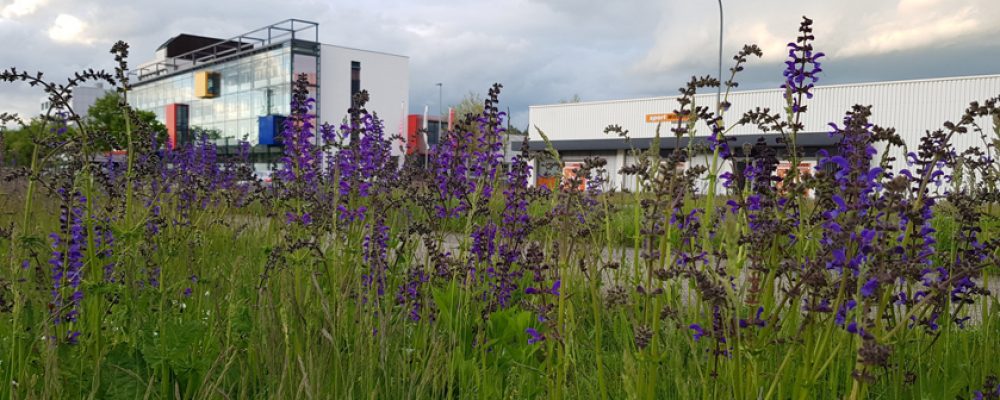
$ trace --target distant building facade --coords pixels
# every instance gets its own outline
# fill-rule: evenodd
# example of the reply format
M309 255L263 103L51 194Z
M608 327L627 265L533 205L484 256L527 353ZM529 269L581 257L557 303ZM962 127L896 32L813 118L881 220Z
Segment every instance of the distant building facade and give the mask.
M430 115L410 114L407 119L407 130L408 134L406 144L406 153L408 156L415 155L428 155L430 150L438 144L442 133L448 129L448 122L439 116Z
M69 105L73 112L81 116L86 116L89 110L96 102L100 98L107 94L108 90L107 91L99 81L94 87L80 86L72 88L72 97ZM51 101L46 100L41 103L41 111L43 114L49 111L52 107Z
M273 163L281 155L280 136L283 119L289 115L293 81L300 74L307 74L311 95L316 99L315 112L319 123L340 124L347 115L353 94L367 89L372 100L365 106L383 120L387 134L399 134L405 138L404 111L408 105L409 85L408 57L319 43L317 23L293 19L280 22L228 39L220 39L181 33L167 41L157 49L155 59L139 66L128 101L135 108L153 112L167 126L170 146L175 146L194 139L197 130L212 133L218 145L227 150L244 138L251 143L256 163ZM394 146L394 152L403 153Z
M531 150L543 150L546 146L535 127L544 132L566 165L564 169L550 163L540 163L533 170L535 184L553 185L587 157L606 158L611 187L635 190L635 179L628 179L617 173L621 168L636 162L629 150L647 150L653 145L656 129L660 129L660 153L666 155L676 147L687 147L689 142L706 146L711 129L702 120L696 123L696 136L676 139L670 129L676 124L677 118L672 112L678 107L677 96L529 106L530 146ZM797 136L801 156L799 168L804 172L814 170L819 150L827 150L831 155L838 152L839 138L829 136L830 123L842 124L845 113L855 104L873 106L870 121L881 126L894 128L913 152L926 131L940 129L945 121L958 121L971 101L981 101L1000 95L1000 75L986 75L915 80L816 86L812 91L814 97L805 101L809 111L802 115L803 128ZM780 176L791 168L784 144L778 142L779 135L772 132L761 132L755 125L734 126L726 135L733 140L729 146L735 154L736 171L729 171L729 162L720 173L731 172L739 179L743 166L743 145L754 144L760 137L776 150L782 161L777 172ZM734 91L728 95L729 108L723 116L727 126L732 126L744 113L758 107L780 112L786 108L783 89ZM982 139L976 133L954 137L953 143L959 152L974 146L983 147ZM630 140L603 133L604 129L613 123L630 132ZM900 149L893 149L894 170L906 169L906 156ZM712 92L694 96L694 103L700 106L714 104L716 94ZM710 154L701 154L691 160L684 168L709 162ZM988 132L995 128L993 121L983 117L978 123ZM699 190L706 190L708 181L701 183Z

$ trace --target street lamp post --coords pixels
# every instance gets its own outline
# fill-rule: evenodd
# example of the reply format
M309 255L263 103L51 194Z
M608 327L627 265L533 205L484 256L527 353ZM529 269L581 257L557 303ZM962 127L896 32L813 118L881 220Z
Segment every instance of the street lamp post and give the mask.
M719 35L718 58L718 73L719 85L717 89L716 104L717 102L717 113L721 114L723 112L721 102L721 92L723 83L722 80L722 64L723 42L723 11L722 0L718 0L720 21L719 26Z
M440 82L435 85L439 87L439 106L438 137L438 141L440 141L442 134L442 129L443 110L442 99L443 83Z

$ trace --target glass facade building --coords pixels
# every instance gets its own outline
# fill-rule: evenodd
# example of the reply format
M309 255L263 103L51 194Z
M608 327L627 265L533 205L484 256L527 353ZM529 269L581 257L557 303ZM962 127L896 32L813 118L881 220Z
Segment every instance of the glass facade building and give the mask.
M390 134L405 135L404 125L409 93L408 57L399 55L319 43L318 24L300 20L287 20L228 39L223 39L184 34L173 37L157 48L155 60L138 66L133 72L133 84L127 100L135 108L153 112L168 128L168 147L183 145L201 132L208 133L223 154L234 154L239 141L245 139L253 145L251 157L261 168L278 160L282 152L280 138L283 122L289 113L294 81L301 74L308 76L310 96L316 100L313 111L318 125L323 123L340 124L351 107L351 97L363 89L371 95L365 109L378 114Z
M243 44L244 38L240 38L240 44L221 56L216 54L203 55L196 52L164 66L140 71L138 81L128 95L128 101L135 108L154 112L161 121L165 120L167 107L176 104L186 104L189 110L188 121L190 130L208 132L221 145L232 145L244 138L255 145L259 142L258 122L260 117L273 116L287 116L290 110L292 83L296 75L303 73L308 74L312 93L319 93L319 42L298 39L291 35L285 40L273 38L261 43ZM205 84L205 79L196 79L198 73L209 73L216 79L211 81L213 94L207 97L195 87L199 84Z

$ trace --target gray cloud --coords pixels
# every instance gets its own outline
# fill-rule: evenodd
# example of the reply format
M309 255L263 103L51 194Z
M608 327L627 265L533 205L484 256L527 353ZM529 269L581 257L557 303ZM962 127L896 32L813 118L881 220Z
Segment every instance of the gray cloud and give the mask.
M527 105L551 103L577 95L586 100L672 95L690 75L714 74L718 16L715 1L581 0L424 1L376 0L361 2L305 0L295 1L209 1L144 2L46 0L0 0L0 56L3 66L45 71L47 76L61 79L79 68L114 68L107 50L119 38L132 44L132 64L147 61L160 43L179 32L228 37L289 17L319 21L322 42L409 55L411 70L411 112L421 112L425 103L436 113L438 92L435 82L444 82L444 104L455 104L468 92L484 93L494 81L506 85L500 100L511 108L516 126L527 125ZM757 42L765 48L767 57L748 66L740 88L772 87L780 84L782 46L794 38L801 14L816 19L817 47L829 54L822 83L888 80L1000 72L1000 46L995 39L1000 27L990 22L1000 17L1000 3L993 0L932 0L805 2L790 0L759 0L752 2L726 1L726 60L745 42ZM8 84L0 87L0 110L30 115L37 113L41 92ZM72 16L86 24L77 41L58 42L47 34L60 15Z

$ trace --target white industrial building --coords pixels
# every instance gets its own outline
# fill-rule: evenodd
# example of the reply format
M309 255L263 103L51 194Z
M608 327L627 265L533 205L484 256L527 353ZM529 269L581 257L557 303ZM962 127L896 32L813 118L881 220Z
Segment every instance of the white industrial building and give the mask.
M911 149L915 149L925 131L939 129L945 121L958 121L970 103L1000 96L1000 75L988 75L901 81L817 86L812 91L814 98L805 101L809 111L803 115L804 130L798 135L806 166L814 166L816 151L822 148L836 151L837 139L829 136L831 122L841 124L845 114L854 104L873 105L871 122L884 127L894 127ZM529 121L532 150L539 150L545 147L536 127L546 134L569 170L589 156L604 157L608 162L610 185L617 188L634 189L634 184L617 173L624 166L635 162L627 155L630 148L648 149L656 132L658 122L669 118L678 105L676 96L639 99L602 101L530 106ZM732 92L728 97L731 106L725 114L726 126L732 126L744 113L757 107L768 107L774 112L783 112L786 106L783 88ZM735 149L746 143L754 143L761 136L777 149L785 147L775 143L776 135L763 133L753 126L738 126L727 133L737 141L730 145ZM960 151L972 146L985 147L978 134L966 134L952 140ZM675 123L665 122L661 128L661 152L674 148L676 142L670 129ZM629 131L630 141L604 134L604 128L614 123ZM545 177L560 173L542 165L535 168L533 181L548 184ZM704 144L711 131L702 120L696 126L695 140ZM695 103L699 105L714 105L716 95L713 91L695 96ZM896 154L896 170L906 167L902 152ZM992 120L977 121L987 129L992 129ZM698 157L691 163L704 163L706 158ZM682 139L682 147L688 142Z
M85 86L78 86L71 89L72 97L69 102L69 106L77 115L86 116L89 110L96 102L100 98L104 96L108 93L108 89L104 88L102 83L98 82L93 87ZM41 102L41 113L46 114L52 107L52 103L47 99Z

